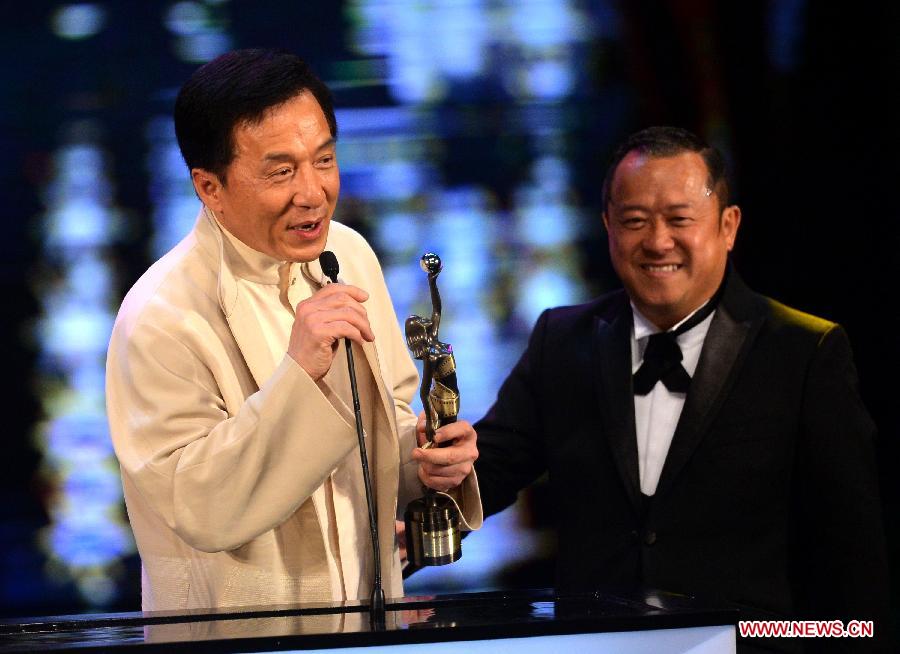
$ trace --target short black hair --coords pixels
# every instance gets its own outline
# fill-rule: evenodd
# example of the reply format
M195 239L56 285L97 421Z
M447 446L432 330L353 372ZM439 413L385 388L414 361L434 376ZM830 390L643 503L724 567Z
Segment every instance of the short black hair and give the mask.
M234 127L242 123L254 124L262 120L267 111L290 100L305 91L309 91L316 99L326 118L332 137L337 138L337 127L331 94L327 87L301 58L284 50L268 49L242 49L226 53L198 68L180 90L175 103L174 118L177 141L188 169L200 168L213 172L225 183L225 171L234 159Z
M607 211L610 198L611 186L617 167L630 152L636 151L652 158L661 158L674 156L687 152L697 153L704 159L709 175L707 185L717 196L720 212L729 205L730 193L726 164L721 152L707 143L695 134L683 128L667 126L655 126L646 128L631 135L618 147L611 157L602 189L602 200L603 212Z

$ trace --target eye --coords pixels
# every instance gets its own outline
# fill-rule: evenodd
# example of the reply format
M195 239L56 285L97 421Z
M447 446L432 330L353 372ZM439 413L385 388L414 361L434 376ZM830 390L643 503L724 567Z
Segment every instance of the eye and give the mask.
M642 228L647 222L645 218L637 217L624 217L620 222L621 225L627 229L631 229L634 230Z
M336 160L336 156L332 153L324 155L319 159L317 160L316 165L322 168L327 168L333 166Z
M694 220L688 216L681 215L679 216L674 216L669 218L668 221L671 224L675 226L685 226L691 223Z
M269 177L275 179L282 178L286 178L292 174L292 168L288 167L283 167L276 170L269 174Z

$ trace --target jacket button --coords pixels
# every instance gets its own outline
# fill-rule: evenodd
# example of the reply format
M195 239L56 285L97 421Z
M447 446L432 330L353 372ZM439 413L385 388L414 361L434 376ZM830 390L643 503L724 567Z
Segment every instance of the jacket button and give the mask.
M652 546L657 540L657 534L653 531L646 531L644 538L644 544L648 546Z

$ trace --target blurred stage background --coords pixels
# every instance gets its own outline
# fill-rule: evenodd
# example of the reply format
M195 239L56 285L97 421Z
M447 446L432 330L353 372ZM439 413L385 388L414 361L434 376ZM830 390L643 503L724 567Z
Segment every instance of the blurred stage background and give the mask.
M707 0L652 2L553 0L358 0L310 2L200 0L177 2L3 2L0 11L3 227L0 245L3 362L4 473L0 479L0 615L139 609L139 564L127 525L104 413L103 374L107 338L122 294L144 269L189 230L198 206L175 143L170 115L177 88L197 66L230 48L283 46L305 57L334 90L338 112L342 194L336 218L364 232L380 255L400 319L428 311L426 282L416 263L423 250L436 249L444 259L442 336L457 352L464 418L474 421L488 408L503 377L518 358L534 319L544 307L581 301L615 286L600 222L600 186L610 149L628 133L651 124L678 124L699 132L726 152L735 172L737 198L745 213L735 257L742 275L758 290L846 325L855 349L864 397L882 432L879 453L889 536L896 552L898 499L893 467L897 458L896 357L897 139L900 10L895 5L826 7L802 0L741 3ZM464 559L452 566L424 571L407 580L409 594L553 585L547 508L540 484L464 543Z

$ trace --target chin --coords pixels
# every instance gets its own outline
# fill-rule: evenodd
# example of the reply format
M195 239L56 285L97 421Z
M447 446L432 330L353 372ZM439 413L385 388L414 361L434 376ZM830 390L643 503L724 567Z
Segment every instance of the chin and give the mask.
M326 244L324 238L321 242L311 243L304 247L300 248L290 248L288 255L287 260L298 263L304 263L313 261L318 259L318 258L324 250Z
M674 294L668 293L665 289L655 288L650 289L646 288L625 288L629 295L635 303L658 310L662 310L678 301L674 296Z
M654 295L644 295L642 296L632 296L634 302L637 307L646 317L657 316L666 316L677 312L679 303L676 299Z
M308 263L317 260L324 248L322 248L314 251L307 249L301 252L293 252L286 260L295 263Z

